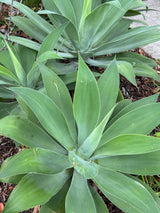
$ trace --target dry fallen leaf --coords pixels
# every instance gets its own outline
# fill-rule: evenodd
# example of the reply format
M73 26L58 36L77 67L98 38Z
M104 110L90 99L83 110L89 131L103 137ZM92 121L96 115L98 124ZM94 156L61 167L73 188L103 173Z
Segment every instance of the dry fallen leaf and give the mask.
M2 213L2 212L4 208L4 207L3 203L0 203L0 213Z

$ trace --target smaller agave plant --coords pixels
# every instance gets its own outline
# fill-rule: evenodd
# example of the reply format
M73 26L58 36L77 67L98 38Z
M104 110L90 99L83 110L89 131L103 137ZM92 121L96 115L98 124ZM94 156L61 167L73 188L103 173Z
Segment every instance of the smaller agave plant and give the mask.
M124 100L116 104L119 88L119 75L115 61L107 68L97 82L94 76L81 57L79 55L79 65L75 91L73 99L73 103L69 92L62 80L45 65L41 64L40 68L45 88L45 92L38 91L31 88L21 87L13 87L9 89L23 100L37 118L34 122L22 116L10 115L0 120L0 134L11 138L20 143L24 144L27 148L16 155L7 159L2 165L0 171L0 180L4 182L12 182L18 184L12 192L2 213L12 213L19 212L41 204L41 213L51 212L72 213L109 213L107 207L95 188L99 188L103 194L117 206L127 213L160 213L160 201L155 192L145 184L131 175L154 175L160 173L160 139L145 135L150 133L154 127L160 123L160 103L156 103L157 95L152 96L132 103L128 100Z
M34 50L18 44L12 45L10 42L6 43L4 35L0 42L0 48L6 47L0 54L0 118L1 118L11 113L15 113L19 112L19 104L22 104L22 100L18 99L16 102L13 92L8 90L11 87L18 87L22 86L37 89L42 89L43 85L39 70L37 61L45 64L49 59L55 60L56 59L61 59L63 58L52 51L54 47L57 43L59 37L66 26L67 25L62 25L62 26L54 30L51 35L44 40L38 52ZM52 36L52 41L49 37Z

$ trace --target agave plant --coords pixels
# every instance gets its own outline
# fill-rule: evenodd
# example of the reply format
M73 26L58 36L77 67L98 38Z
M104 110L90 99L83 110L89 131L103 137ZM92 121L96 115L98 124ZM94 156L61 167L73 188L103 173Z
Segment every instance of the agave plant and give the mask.
M160 32L156 26L148 27L150 26L145 26L130 28L130 24L134 21L123 15L137 14L140 6L147 6L140 0L116 0L112 1L90 0L79 0L75 1L71 0L63 0L59 1L55 0L42 0L45 10L39 11L39 14L36 13L26 6L15 1L12 5L21 11L25 16L18 16L12 17L13 23L23 30L28 35L32 38L36 39L39 43L23 38L19 38L12 36L9 37L10 40L21 44L37 51L40 49L40 43L42 43L46 36L51 33L54 27L57 27L65 23L69 23L59 41L60 47L55 47L55 51L59 51L59 55L67 59L69 63L60 63L59 59L57 63L50 61L47 65L56 72L62 71L61 75L66 74L67 81L71 83L75 81L75 75L76 77L78 52L79 52L88 65L93 66L100 66L105 68L110 64L113 59L115 54L117 55L118 67L119 73L123 75L136 86L135 75L145 76L153 78L159 81L160 79L157 73L151 68L156 65L156 63L146 58L135 53L126 52L121 54L121 52L160 40ZM11 4L12 0L0 0L2 3ZM108 57L101 57L108 54L112 56ZM49 20L46 20L46 14L48 16ZM45 15L43 19L40 15Z
M42 63L46 63L50 59L60 59L62 58L52 51L57 42L59 37L66 26L62 24L62 26L58 28L53 30L50 36L52 36L52 40L48 37L44 40L40 49L38 52L32 49L23 46L18 44L14 45L10 43L5 42L4 36L0 41L0 48L4 48L3 47L5 43L7 49L4 49L0 54L0 111L0 118L1 118L11 113L16 113L17 109L19 108L14 96L13 92L9 91L8 88L15 86L19 87L22 86L39 89L43 89L43 84L41 80L40 73L38 66L37 60ZM17 101L22 104L20 99ZM48 41L49 38L49 43Z
M93 74L89 69L81 57L79 57L79 65L75 91L72 105L72 100L69 92L63 81L51 70L42 63L40 67L45 89L45 94L31 88L21 87L13 87L9 89L23 100L36 117L37 120L32 121L21 116L10 115L0 120L0 134L11 138L29 147L16 155L7 159L2 165L0 172L0 180L4 182L9 182L18 183L11 194L5 207L2 213L10 213L19 212L41 204L41 213L47 212L86 213L107 213L108 209L100 196L92 186L95 185L102 191L104 195L114 203L121 209L127 213L138 213L142 212L149 213L160 213L159 197L146 185L139 180L128 174L143 175L148 175L159 174L160 168L160 139L144 135L150 133L153 128L160 123L160 103L156 103L157 95L142 99L133 103L129 100L124 100L116 104L117 97L119 88L118 71L115 61L107 68L97 82Z

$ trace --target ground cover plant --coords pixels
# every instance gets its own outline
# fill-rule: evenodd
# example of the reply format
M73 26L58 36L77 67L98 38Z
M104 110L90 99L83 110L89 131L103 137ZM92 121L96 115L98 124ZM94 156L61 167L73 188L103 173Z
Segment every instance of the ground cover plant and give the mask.
M160 39L160 30L155 26L150 27L145 25L131 29L130 27L132 20L127 18L127 15L136 15L140 13L138 9L142 6L146 6L144 2L135 0L128 1L128 0L103 1L93 0L80 0L76 1L68 0L59 1L53 0L43 0L44 10L40 10L38 14L34 12L28 7L15 1L13 2L13 6L21 11L25 16L16 16L12 17L12 22L25 32L29 36L33 39L35 39L39 42L32 41L28 39L9 36L9 40L16 42L33 49L39 51L41 44L48 34L52 32L54 28L60 26L65 23L68 23L67 27L60 38L55 50L58 54L66 59L68 63L62 63L58 60L54 61L52 60L48 61L48 66L55 72L60 75L66 75L65 78L68 83L75 82L78 63L77 64L78 51L84 59L90 66L107 67L113 59L115 54L117 55L118 69L119 73L123 75L136 86L135 75L145 76L153 78L159 81L159 77L152 67L157 65L154 62L148 59L135 53L126 52L122 53L121 52L147 44L156 41ZM12 4L12 0L1 0L1 2L8 4ZM111 57L101 57L109 53ZM42 18L41 15L48 15L48 18Z
M108 211L103 201L96 191L92 188L91 179L107 197L121 209L126 212L151 212L158 213L160 209L158 196L145 184L129 174L140 175L148 175L159 174L160 165L159 161L160 139L148 136L152 129L160 123L160 103L156 103L157 95L152 96L132 103L128 100L124 100L116 104L119 88L119 76L117 67L115 61L108 67L97 82L94 76L80 56L79 58L79 65L74 97L73 104L68 90L62 80L45 65L40 64L40 68L44 84L45 93L30 88L22 87L14 87L10 88L17 96L22 98L36 117L38 119L33 121L22 116L9 115L0 120L0 134L7 136L28 147L17 155L7 159L3 164L0 170L0 177L1 181L18 183L10 196L8 201L3 211L5 213L10 213L19 212L37 205L42 205L41 212L54 211L59 211L68 213L73 212L77 213L84 212L106 213Z

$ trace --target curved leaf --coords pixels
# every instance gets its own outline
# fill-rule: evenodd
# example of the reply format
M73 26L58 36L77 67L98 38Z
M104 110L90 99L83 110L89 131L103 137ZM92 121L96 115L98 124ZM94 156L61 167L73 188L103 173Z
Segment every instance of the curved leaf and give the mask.
M158 138L153 137L149 136L133 134L129 135L122 135L112 139L98 148L94 154L94 158L105 156L109 156L128 155L132 155L148 153L160 150L160 139Z
M61 153L61 152L64 153L64 149L51 138L44 130L34 123L26 119L22 118L19 116L8 116L0 120L0 134L4 136L9 137L18 142L26 146L36 148L38 147L50 150Z
M51 70L47 67L42 64L40 64L39 68L42 74L43 81L47 94L55 103L61 110L66 120L67 124L69 128L70 133L74 140L76 140L77 136L75 122L73 114L72 102L71 97L67 88L61 79Z
M78 141L79 145L83 143L83 142L89 135L93 130L98 122L100 109L100 100L98 87L94 76L85 63L81 57L79 57L79 66L78 70L77 79L74 97L73 106L73 110L78 129Z
M0 102L0 119L10 114L12 111L13 110L17 107L17 102L11 102L7 103L3 102Z
M43 149L37 148L33 148L35 149L27 149L22 151L16 155L5 160L0 169L0 179L8 177L22 174L26 174L30 172L33 172L43 174L55 174L61 172L66 169L72 167L71 163L69 161L67 156L55 153L51 151Z
M99 159L98 158L98 163L103 166L109 169L113 169L117 171L123 172L128 174L143 175L159 175L160 171L160 151L156 151L158 152L153 152L145 154L135 155L116 156Z
M115 61L113 61L109 67L108 65L108 67L101 76L98 81L98 86L100 94L101 106L101 108L99 122L103 120L107 113L115 106L118 94L119 88L119 76L117 68L117 65Z
M73 149L75 142L71 137L69 131L66 121L62 113L55 103L47 96L43 94L38 91L28 88L12 88L11 90L13 91L23 99L36 116L40 122L41 124L46 130L51 135L68 150Z
M99 167L99 173L94 179L94 181L97 185L100 190L110 199L115 198L113 201L114 203L116 200L116 205L126 212L135 213L133 212L139 213L143 212L148 213L152 212L157 213L159 212L157 205L157 204L147 189L142 185L138 182L120 173L110 170L105 169L101 167Z
M65 203L66 205L66 213L76 212L77 213L89 213L87 212L97 213L94 201L91 193L88 186L87 181L87 180L83 178L80 174L75 171L74 172L72 180L71 185L67 194ZM83 206L82 204L83 202Z
M41 205L45 203L55 194L60 190L65 183L68 178L69 178L69 174L67 172L64 172L53 175L44 175L33 173L27 175L23 177L19 183L12 192L5 207L3 211L5 213L11 213L20 212L27 209L34 207L38 205Z
M148 104L137 108L127 113L114 122L104 133L101 140L100 145L101 145L113 138L119 135L126 134L149 134L160 122L160 104L158 103L154 103L152 104Z

